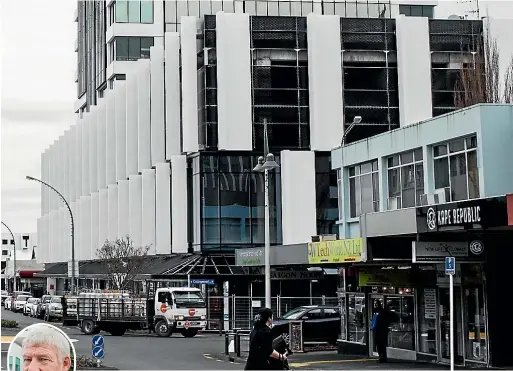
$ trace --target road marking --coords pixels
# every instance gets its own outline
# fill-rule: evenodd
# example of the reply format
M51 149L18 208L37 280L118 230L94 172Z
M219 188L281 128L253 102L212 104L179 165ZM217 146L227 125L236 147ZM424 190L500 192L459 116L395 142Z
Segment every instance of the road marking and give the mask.
M4 344L9 344L14 340L15 336L1 336L1 343Z
M318 364L322 364L343 363L364 362L375 361L372 359L364 358L366 359L362 359L342 360L328 360L314 361L298 363L290 363L291 368L292 367L304 367L313 365Z

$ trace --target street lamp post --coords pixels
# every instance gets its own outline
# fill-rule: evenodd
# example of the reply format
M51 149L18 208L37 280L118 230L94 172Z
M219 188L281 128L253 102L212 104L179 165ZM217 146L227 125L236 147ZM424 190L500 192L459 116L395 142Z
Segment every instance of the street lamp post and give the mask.
M30 176L26 176L26 180L32 180L40 183L48 187L58 194L59 196L65 204L70 214L71 224L71 266L72 264L71 271L72 275L71 282L71 294L74 295L75 293L75 276L76 278L75 269L75 247L74 224L74 219L73 214L71 208L69 204L62 194L56 189L52 186L45 182L39 179Z
M362 117L360 116L355 116L353 119L353 121L348 128L344 131L342 139L341 146L344 147L346 143L346 138L349 133L354 127L356 125L361 123L362 119Z
M264 156L258 157L258 162L253 171L258 172L264 172L264 196L265 200L264 217L265 228L264 235L264 258L265 280L265 305L267 308L271 308L271 282L270 259L270 220L269 197L269 171L279 168L279 166L274 159L274 155L269 152L267 130L267 120L264 118Z
M7 228L7 229L11 235L11 236L13 243L13 267L14 273L13 292L16 291L17 291L17 281L16 262L16 244L14 235L10 228L3 222L1 222L2 225Z

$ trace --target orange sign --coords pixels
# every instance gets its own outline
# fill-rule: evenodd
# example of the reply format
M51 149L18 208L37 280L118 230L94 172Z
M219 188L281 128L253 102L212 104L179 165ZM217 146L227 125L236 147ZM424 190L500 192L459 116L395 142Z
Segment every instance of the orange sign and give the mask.
M196 310L194 309L189 309L188 314L189 312L189 316L194 316L196 312Z
M165 313L167 311L167 307L166 304L161 304L160 308L161 312Z

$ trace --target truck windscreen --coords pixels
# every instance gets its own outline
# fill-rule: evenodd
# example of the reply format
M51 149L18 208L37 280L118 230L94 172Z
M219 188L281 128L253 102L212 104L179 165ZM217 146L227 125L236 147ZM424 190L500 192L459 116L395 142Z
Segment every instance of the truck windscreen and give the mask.
M173 293L175 300L177 308L203 307L205 307L205 301L200 292L186 292L182 291L180 292L175 292Z

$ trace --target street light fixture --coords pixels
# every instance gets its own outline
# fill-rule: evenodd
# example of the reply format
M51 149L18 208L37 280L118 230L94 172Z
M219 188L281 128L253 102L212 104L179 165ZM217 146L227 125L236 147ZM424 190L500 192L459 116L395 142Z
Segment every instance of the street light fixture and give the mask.
M264 258L265 280L265 305L267 308L271 308L271 285L270 262L270 221L269 198L269 171L279 168L279 166L275 159L273 154L269 152L267 129L267 120L264 118L264 156L259 156L257 165L254 167L253 171L258 172L264 172L265 185L264 190L265 196L265 206L264 221L265 225L264 236Z
M48 187L54 191L62 200L65 204L70 214L71 224L71 261L72 265L71 270L72 275L71 284L71 294L75 296L75 276L76 278L75 271L75 247L74 224L74 219L73 214L71 208L69 204L62 194L56 189L52 186L45 182L39 179L30 176L26 176L26 179L38 182Z
M346 138L349 133L354 127L356 125L361 123L362 119L362 117L360 116L355 116L353 119L353 121L348 128L344 131L341 144L342 147L345 146L346 142Z
M2 225L7 228L7 229L11 235L11 236L13 243L13 269L14 273L13 292L17 291L17 281L16 262L16 243L14 235L10 228L3 222L1 222Z

